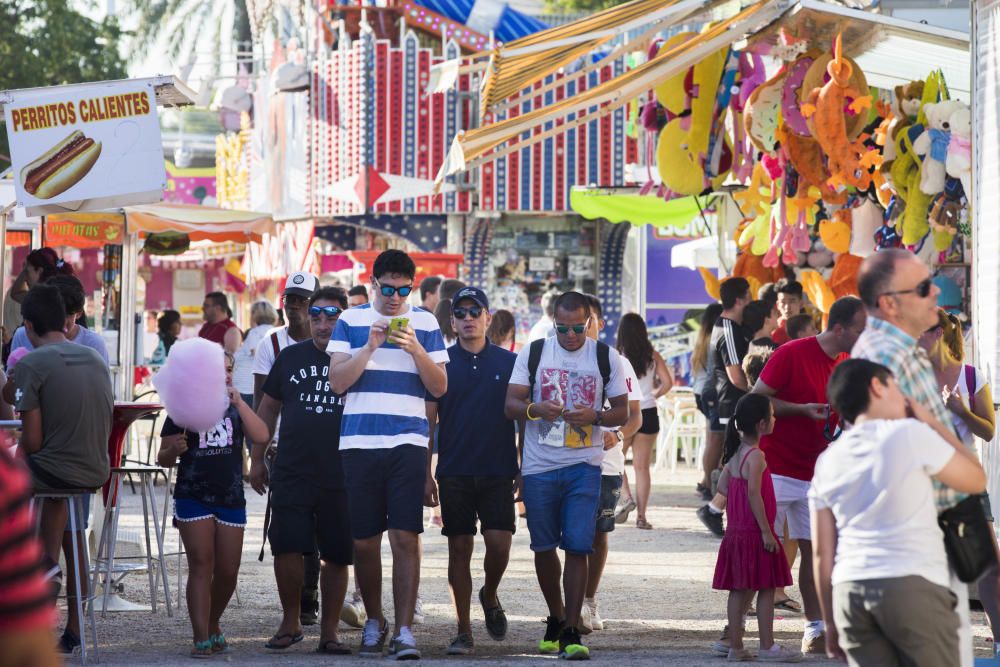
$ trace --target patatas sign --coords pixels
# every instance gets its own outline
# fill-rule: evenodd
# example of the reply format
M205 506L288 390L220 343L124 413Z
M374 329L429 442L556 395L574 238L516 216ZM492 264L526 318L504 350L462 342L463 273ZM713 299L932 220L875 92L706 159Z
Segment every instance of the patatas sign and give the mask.
M10 145L18 204L36 212L48 214L69 210L86 210L106 207L109 201L125 196L130 204L160 201L166 178L154 90L149 82L120 81L86 85L15 91L5 107L5 117Z

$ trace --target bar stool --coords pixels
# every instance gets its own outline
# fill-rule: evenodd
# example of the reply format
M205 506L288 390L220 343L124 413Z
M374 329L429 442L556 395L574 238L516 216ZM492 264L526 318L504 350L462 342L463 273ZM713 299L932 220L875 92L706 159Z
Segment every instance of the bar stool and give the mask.
M156 507L153 480L158 473L166 476L164 468L139 464L122 465L126 433L134 421L148 414L161 410L163 406L147 403L116 403L113 412L112 427L108 443L109 460L111 465L111 474L102 492L106 508L93 573L93 585L95 589L102 574L104 575L104 589L101 608L103 617L109 609L109 600L112 600L111 589L128 573L146 569L149 579L151 603L150 609L155 613L157 589L152 568L154 560L159 568L166 592L166 574L159 519ZM116 563L116 550L120 509L119 504L122 481L125 475L136 475L139 479L143 509L146 549L146 566ZM118 603L112 611L137 610L143 608L123 602L114 596L113 601ZM150 536L150 511L153 519L157 546L157 558L152 557L152 542ZM166 601L168 616L172 616L172 608L168 595Z
M70 555L72 561L77 594L75 603L77 615L80 621L80 636L81 664L86 665L88 647L87 628L89 624L91 643L96 662L98 658L98 645L93 601L95 588L91 586L86 596L80 595L82 577L81 572L87 573L90 571L88 550L85 544L81 550L79 542L76 538L77 527L83 525L83 494L94 493L95 489L65 489L57 491L46 491L35 493L33 497L36 515L40 516L37 503L42 500L66 500L69 512L69 528L74 537L72 541L73 545ZM69 604L69 588L67 584L66 588L67 604ZM85 605L87 610L87 616L83 612Z

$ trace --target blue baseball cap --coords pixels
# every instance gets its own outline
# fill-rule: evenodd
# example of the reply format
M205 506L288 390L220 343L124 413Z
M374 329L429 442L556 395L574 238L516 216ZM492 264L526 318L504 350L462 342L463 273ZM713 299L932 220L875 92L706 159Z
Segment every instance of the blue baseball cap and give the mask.
M463 299L470 299L485 309L489 310L489 302L485 293L480 289L475 287L467 286L458 291L454 296L452 300L452 308L456 305Z

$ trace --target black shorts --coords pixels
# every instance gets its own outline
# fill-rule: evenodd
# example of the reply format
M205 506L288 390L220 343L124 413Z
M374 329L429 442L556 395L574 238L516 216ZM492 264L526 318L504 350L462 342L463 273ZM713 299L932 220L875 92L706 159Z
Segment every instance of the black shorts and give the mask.
M482 531L491 530L499 530L515 532L516 521L513 488L513 480L505 477L483 477L457 476L440 478L438 482L438 487L443 527L442 534L446 536L475 535L477 517Z
M623 481L622 475L601 475L601 482L600 498L597 510L596 528L597 532L607 533L615 531L615 511L620 498Z
M660 430L659 417L657 407L643 408L641 412L642 418L642 423L638 433L653 435L658 434Z
M423 532L423 503L427 464L427 447L407 444L385 449L352 449L340 450L345 484L349 498L351 531L354 539L365 539L379 535L389 529L401 530L418 533Z
M353 561L353 544L351 533L346 490L332 488L300 480L282 480L271 487L271 518L268 533L272 554L300 553L307 554L319 551L320 558L324 561L338 565L350 565Z

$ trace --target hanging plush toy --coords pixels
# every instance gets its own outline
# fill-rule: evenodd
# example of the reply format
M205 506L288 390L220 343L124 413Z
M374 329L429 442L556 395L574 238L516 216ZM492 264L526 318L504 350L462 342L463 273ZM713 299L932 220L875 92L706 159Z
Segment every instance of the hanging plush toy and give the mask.
M971 202L971 114L968 107L963 106L952 113L949 122L951 135L946 160L946 171L948 175L961 181L965 197Z
M951 138L950 121L952 114L965 107L961 102L949 100L924 105L927 121L924 131L913 143L914 151L923 158L920 174L920 189L924 194L932 196L944 191L946 172L946 161Z
M812 89L801 109L803 115L808 119L811 132L827 155L828 167L832 175L827 184L838 188L844 185L850 185L862 190L867 189L871 183L870 168L879 166L881 158L878 151L868 149L861 138L854 139L854 127L859 124L855 119L859 117L863 120L862 112L871 106L871 96L867 94L867 88L858 88L853 76L858 70L842 53L841 35L836 38L834 57L826 64L830 79L825 85ZM811 69L820 63L821 59L816 61ZM809 82L808 74L803 90Z
M765 153L774 153L778 143L777 134L781 117L782 97L787 70L782 69L770 79L756 88L747 103L743 118L745 131L757 149Z

